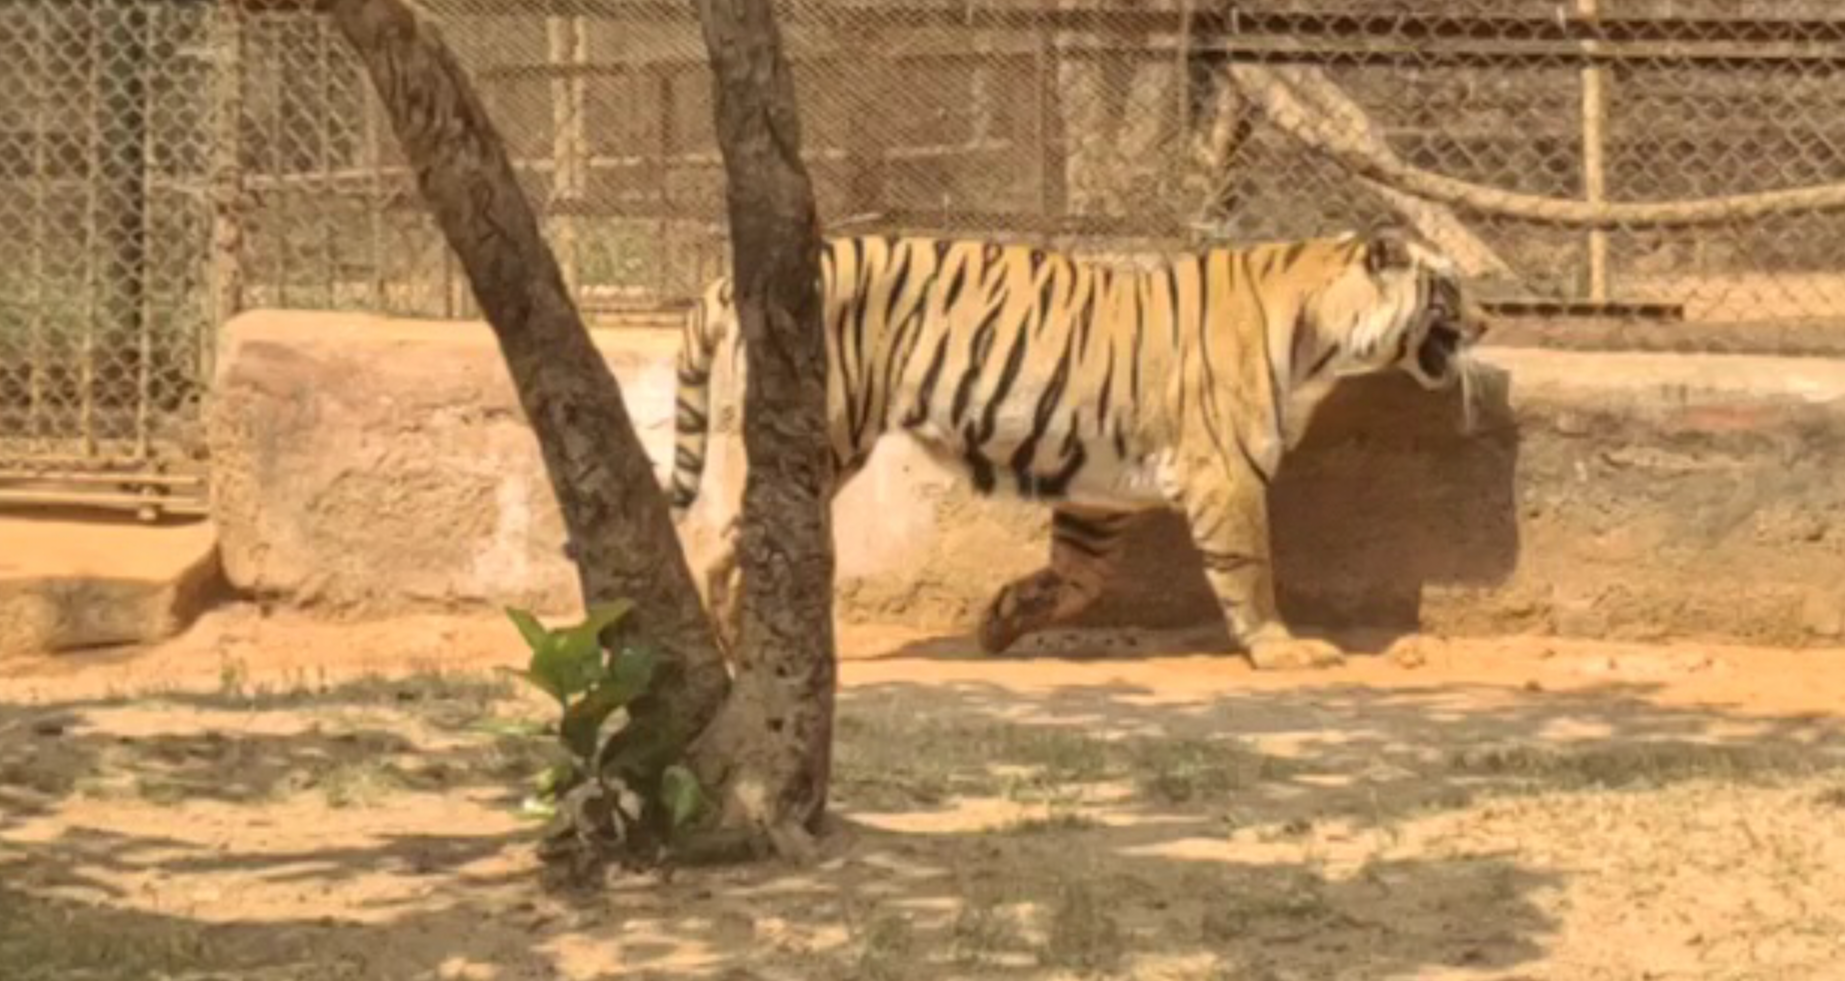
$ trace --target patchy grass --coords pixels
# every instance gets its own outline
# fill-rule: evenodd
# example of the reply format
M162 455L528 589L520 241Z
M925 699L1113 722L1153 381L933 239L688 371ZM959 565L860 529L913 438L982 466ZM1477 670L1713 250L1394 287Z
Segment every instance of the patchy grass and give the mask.
M145 981L152 978L200 978L227 959L213 942L206 924L183 922L135 922L135 918L109 915L83 904L39 901L12 891L7 884L0 887L0 954L0 975L11 981L61 981L80 978L86 981Z
M1534 745L1517 745L1462 749L1448 755L1448 771L1456 776L1487 778L1519 784L1536 783L1547 789L1621 789L1653 787L1690 779L1758 781L1816 774L1838 768L1838 763L1796 746L1734 746L1673 742L1645 742L1574 749Z
M374 760L360 760L347 762L330 768L317 775L315 785L330 806L338 808L372 806L391 793L404 789L406 785L401 772L391 764Z
M1025 950L1027 945L1016 919L1004 906L1003 897L997 890L966 884L960 889L961 900L948 930L947 954L953 963L968 967L991 965L1002 962L1008 954L1017 954Z
M1058 883L1049 913L1047 935L1040 958L1043 965L1086 973L1107 971L1118 965L1127 949L1120 923L1111 911L1113 902L1101 892L1100 886L1092 877L1066 877Z
M1104 827L1104 823L1092 816L1076 810L1057 808L1047 814L1020 818L1006 825L1000 830L1005 833L1019 835L1058 834L1080 832Z
M1112 697L1099 687L1066 699L907 685L896 695L847 694L840 707L833 827L813 865L775 863L618 879L591 895L546 894L533 867L534 830L512 808L554 751L531 701L500 677L435 671L334 683L314 674L263 687L229 661L203 692L166 691L52 706L0 705L0 980L379 981L400 978L794 978L818 981L1214 981L1285 978L1554 977L1587 963L1616 976L1829 978L1845 957L1845 876L1827 831L1845 811L1845 787L1819 723L1775 724L1645 704L1626 694L1565 703L1552 691L1508 707L1502 693L1473 706L1464 690L1443 691L1439 712L1403 694L1320 688L1223 694L1219 703ZM1614 734L1591 744L1550 741L1557 719L1583 719Z
M1221 945L1238 943L1252 936L1297 934L1319 923L1337 918L1337 912L1327 897L1323 882L1314 876L1297 874L1280 877L1269 889L1258 891L1212 890L1203 906L1200 924L1202 936L1210 943Z
M1260 783L1288 778L1299 768L1285 760L1256 752L1232 740L1101 738L1064 726L973 720L941 720L850 706L841 709L835 780L842 799L854 807L878 812L942 806L954 798L1001 798L1024 804L1065 807L1080 801L1084 789L1124 781L1143 799L1165 805L1207 804L1223 800Z
M499 673L446 671L429 667L398 676L370 674L333 683L323 672L295 674L278 684L249 683L242 662L228 661L221 671L217 692L184 694L151 694L161 700L203 707L259 711L340 707L388 707L403 710L448 725L467 725L489 719L523 695L511 678Z
M909 921L897 912L879 909L864 923L854 930L857 952L849 977L866 981L898 981L908 976L908 968L920 954L918 939Z
M1137 739L1127 745L1128 764L1141 794L1150 800L1175 805L1217 800L1266 782L1286 779L1297 772L1298 766L1280 758L1252 751L1234 742L1222 740L1169 739Z
M397 677L373 675L336 683L302 677L274 686L250 685L237 661L225 661L216 691L157 690L127 693L54 711L20 708L0 731L0 810L48 809L64 798L137 801L169 808L204 799L256 806L314 793L335 809L376 807L405 792L442 793L468 785L498 785L514 800L528 778L556 758L556 748L541 727L519 719L527 703L514 700L520 693L502 676L426 670ZM154 720L171 716L177 720L167 731L142 731ZM427 746L427 731L447 734L445 746ZM104 730L127 723L133 734L111 735Z
M13 793L42 798L56 798L69 795L94 777L95 767L88 754L76 750L58 738L33 734L8 736L0 745L0 787Z

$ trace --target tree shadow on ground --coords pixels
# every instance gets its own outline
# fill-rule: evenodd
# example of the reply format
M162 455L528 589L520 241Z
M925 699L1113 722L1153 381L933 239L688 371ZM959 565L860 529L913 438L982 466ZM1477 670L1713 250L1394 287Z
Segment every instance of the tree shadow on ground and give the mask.
M1818 773L1838 766L1844 742L1834 721L1660 706L1648 685L1540 695L1456 687L1385 690L1333 684L1173 701L1129 684L1022 693L989 685L927 686L905 683L859 687L842 693L838 764L839 810L819 866L681 871L667 881L631 879L576 897L541 892L524 831L506 825L462 835L462 798L505 800L524 772L495 762L490 737L375 723L347 732L259 725L250 720L294 709L187 710L197 732L124 735L114 706L0 706L0 973L12 979L212 976L299 981L435 977L1032 978L1084 973L1111 977L1416 978L1451 971L1514 971L1540 963L1560 927L1546 899L1570 874L1464 840L1408 851L1361 831L1466 808L1483 798ZM308 793L287 776L356 760L383 772L451 768L442 783L394 785L351 822L275 847L260 830L225 830L223 814L256 829L279 818L270 808ZM72 818L74 803L103 808L81 777L102 770L153 776L182 790L175 798L120 797L123 808L164 808L179 818L163 830ZM399 802L435 796L459 802L436 822ZM286 812L297 820L339 813L318 805Z
M491 716L496 681L420 678L388 682L371 678L318 690L259 693L163 693L143 699L122 698L42 704L0 703L0 830L52 812L72 796L173 806L202 801L258 806L301 793L317 793L333 806L359 806L399 792L448 793L481 792L495 802L515 803L525 781L556 756L545 741L483 731Z
M1204 623L1188 627L1165 627L1083 626L1051 628L1022 638L1004 652L993 654L983 652L974 633L944 633L914 638L874 653L855 655L855 660L927 660L1013 662L1073 662L1195 656L1239 660L1246 656L1222 623ZM1407 634L1404 630L1331 629L1302 626L1294 630L1300 636L1331 640L1349 655L1368 656L1383 654Z

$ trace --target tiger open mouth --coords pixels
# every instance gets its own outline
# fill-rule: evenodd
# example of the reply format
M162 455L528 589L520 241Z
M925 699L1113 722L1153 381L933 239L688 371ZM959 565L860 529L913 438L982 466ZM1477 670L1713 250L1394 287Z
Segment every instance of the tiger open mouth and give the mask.
M1452 384L1460 373L1456 363L1461 354L1464 338L1460 331L1446 323L1439 323L1430 327L1415 353L1418 374L1426 384L1432 387L1445 387Z

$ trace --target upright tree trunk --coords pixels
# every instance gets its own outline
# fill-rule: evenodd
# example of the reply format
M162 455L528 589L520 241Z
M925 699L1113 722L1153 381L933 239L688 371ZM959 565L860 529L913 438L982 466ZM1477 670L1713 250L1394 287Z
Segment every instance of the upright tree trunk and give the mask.
M733 695L701 747L735 764L726 783L726 816L768 836L782 853L804 853L808 834L817 831L827 798L836 664L832 616L833 554L829 512L833 473L826 423L827 357L818 296L819 229L811 186L801 160L799 121L792 74L781 48L770 0L698 0L713 73L716 129L726 168L734 289L747 357L744 432L748 465L739 556L743 575L742 619Z
M627 415L617 382L593 344L567 292L559 267L518 184L500 137L455 59L432 26L402 0L332 0L325 9L365 63L427 203L465 271L476 299L497 337L525 413L533 427L572 544L584 597L592 604L626 597L636 603L638 620L677 670L664 671L652 695L635 706L636 730L697 735L715 715L726 694L728 677L649 460Z

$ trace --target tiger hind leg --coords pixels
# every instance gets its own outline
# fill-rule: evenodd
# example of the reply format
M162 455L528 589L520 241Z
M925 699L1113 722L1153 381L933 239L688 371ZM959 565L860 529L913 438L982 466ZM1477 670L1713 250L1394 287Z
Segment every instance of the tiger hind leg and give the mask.
M717 535L715 544L709 551L702 565L703 590L706 609L720 646L734 660L740 653L739 643L742 619L743 577L740 558L740 546L742 526L742 494L738 492ZM829 499L829 506L862 469L862 461L835 476Z
M704 589L707 609L720 649L734 655L741 626L742 587L739 548L741 516L739 512L731 518L719 533L719 542L704 569Z
M1123 530L1137 517L1134 513L1059 507L1053 513L1050 565L1010 582L998 590L983 613L976 636L987 654L1000 654L1024 636L1079 616L1100 598L1120 550Z

